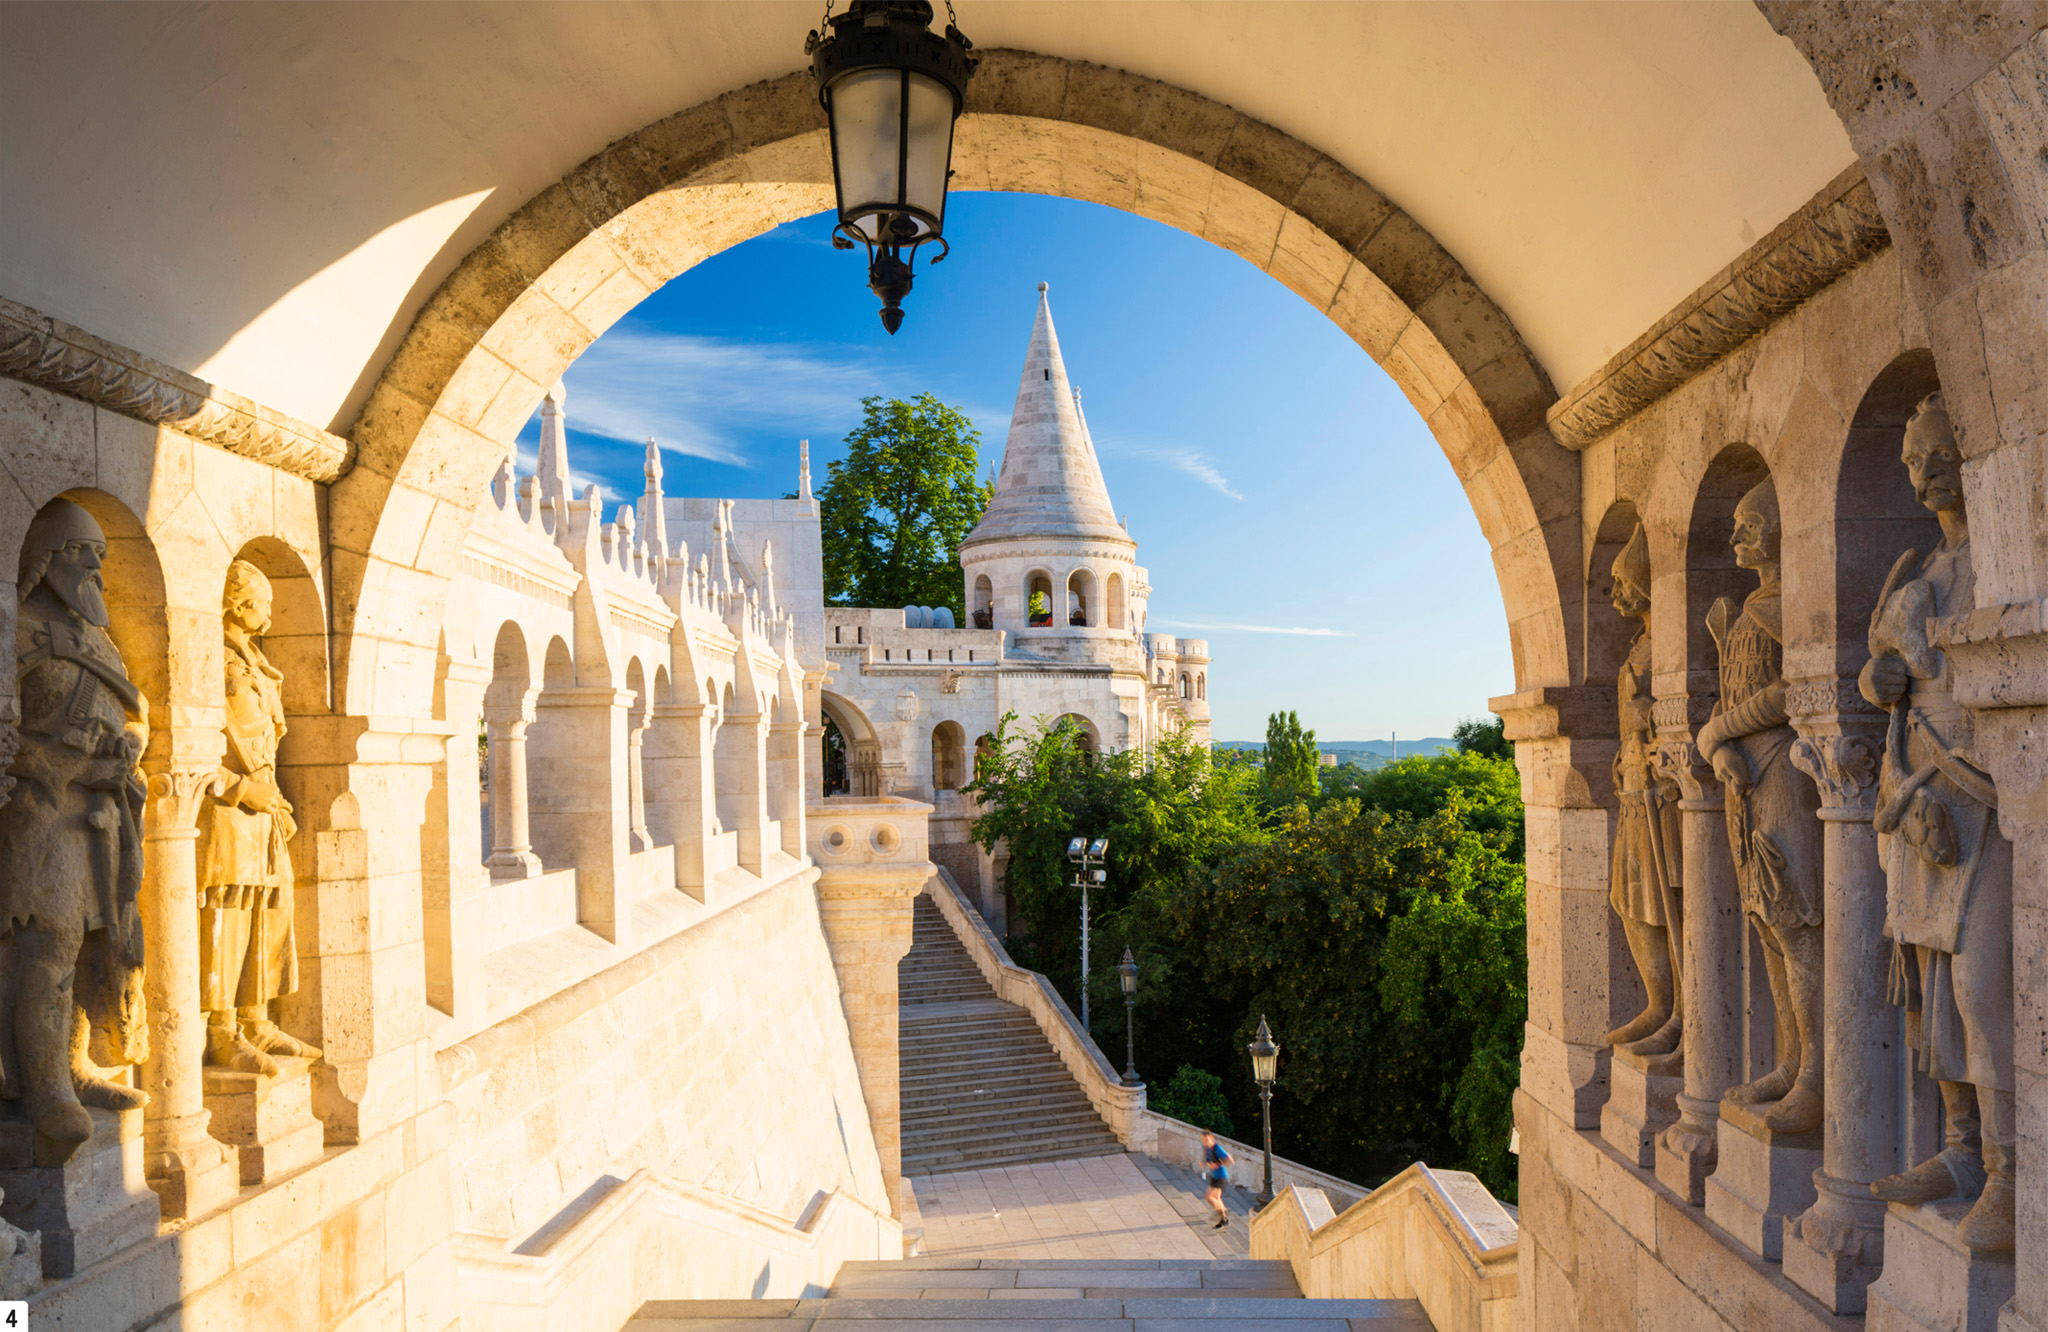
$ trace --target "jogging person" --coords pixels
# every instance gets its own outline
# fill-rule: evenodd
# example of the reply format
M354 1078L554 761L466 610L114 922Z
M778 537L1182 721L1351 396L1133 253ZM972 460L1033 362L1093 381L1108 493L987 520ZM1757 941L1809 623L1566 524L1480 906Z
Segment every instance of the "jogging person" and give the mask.
M1218 1141L1214 1132L1204 1129L1202 1136L1203 1146L1202 1161L1207 1185L1206 1200L1216 1211L1217 1217L1213 1228L1225 1228L1228 1223L1228 1215L1223 1199L1223 1190L1228 1180L1226 1167L1233 1162L1233 1157Z

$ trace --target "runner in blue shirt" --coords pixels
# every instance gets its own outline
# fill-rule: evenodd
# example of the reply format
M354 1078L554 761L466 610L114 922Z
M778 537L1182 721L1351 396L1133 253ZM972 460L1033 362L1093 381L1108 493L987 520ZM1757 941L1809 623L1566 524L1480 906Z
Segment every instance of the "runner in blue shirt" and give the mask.
M1228 1223L1228 1214L1223 1199L1223 1190L1228 1181L1227 1166L1233 1162L1233 1157L1218 1141L1214 1132L1204 1129L1203 1134L1202 1168L1207 1182L1206 1202L1216 1210L1217 1217L1213 1228L1225 1228Z

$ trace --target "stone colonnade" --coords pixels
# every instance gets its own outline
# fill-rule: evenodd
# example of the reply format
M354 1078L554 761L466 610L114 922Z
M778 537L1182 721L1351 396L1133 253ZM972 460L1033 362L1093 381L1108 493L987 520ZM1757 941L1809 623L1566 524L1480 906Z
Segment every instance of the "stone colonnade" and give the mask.
M1517 1112L1522 1165L1522 1325L1541 1329L1649 1326L1823 1328L1863 1315L1876 1327L2016 1332L2048 1325L2048 1223L2043 1214L2043 1077L2040 872L2048 839L2040 729L2048 720L2048 661L2036 611L2044 589L2038 505L2048 404L2041 392L2042 203L2021 187L2048 138L2048 35L2025 7L1761 6L1815 67L1863 161L1549 412L1553 430L1582 459L1582 655L1571 677L1495 701L1517 743L1529 813L1530 1019ZM2017 1206L2007 1246L1972 1244L1976 1184L1964 1179L1952 1201L1886 1203L1870 1187L1934 1157L1954 1124L1906 1037L1886 891L1914 844L1882 812L1901 787L1884 785L1888 717L1858 684L1874 640L1900 632L1876 614L1946 540L1900 458L1913 408L1937 391L1947 407L1966 503L1975 600L1915 623L1938 658L1926 706L1997 795L1983 835L2013 843L2011 985L1994 996L2015 1036ZM1749 596L1758 579L1729 556L1737 501L1764 480L1773 483L1782 520L1782 679L1788 748L1819 829L1824 981L1815 1061L1824 1069L1824 1113L1813 1132L1775 1132L1724 1094L1769 1072L1783 1051L1761 937L1745 915L1729 832L1736 792L1703 756L1722 693L1712 603ZM1637 627L1607 610L1615 561L1638 524L1648 547L1648 679L1655 752L1681 831L1669 855L1682 889L1684 1042L1676 1069L1645 1075L1646 1058L1602 1042L1646 1006L1642 977L1611 899L1618 831L1616 679ZM1967 864L1979 805L1952 798ZM1997 1175L1992 1111L1983 1109L1984 1163Z

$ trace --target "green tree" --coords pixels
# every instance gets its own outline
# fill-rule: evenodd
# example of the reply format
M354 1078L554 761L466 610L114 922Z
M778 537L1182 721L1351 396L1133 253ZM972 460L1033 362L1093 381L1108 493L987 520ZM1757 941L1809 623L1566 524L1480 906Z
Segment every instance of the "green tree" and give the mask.
M921 605L951 606L957 623L965 623L963 588L957 557L958 544L974 526L992 495L992 486L976 479L978 434L966 416L927 392L910 402L873 396L863 399L864 421L847 438L848 456L829 465L827 483L819 489L826 598L830 604L881 607Z
M1504 719L1496 716L1491 718L1468 718L1460 721L1454 729L1452 738L1460 752L1478 754L1488 757L1512 760L1514 752L1513 742L1506 740L1504 733Z
M1225 1136L1233 1136L1236 1131L1225 1100L1222 1079L1214 1074L1183 1063L1168 1083L1148 1092L1148 1108L1162 1114Z
M1301 800L1312 800L1319 792L1319 751L1313 730L1304 731L1295 712L1273 713L1269 717L1264 756L1264 779L1269 801L1277 806Z

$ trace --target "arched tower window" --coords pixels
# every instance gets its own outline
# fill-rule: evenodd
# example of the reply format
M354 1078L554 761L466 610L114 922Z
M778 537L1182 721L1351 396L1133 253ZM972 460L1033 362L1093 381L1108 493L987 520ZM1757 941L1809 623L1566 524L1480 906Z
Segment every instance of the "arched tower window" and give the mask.
M1196 698L1199 700L1206 700L1206 673L1197 674L1196 681Z
M1184 700L1192 698L1190 675L1183 673L1179 676L1180 696Z
M994 604L992 583L987 575L978 575L975 580L970 610L971 622L975 628L984 629L993 628Z
M1085 569L1077 569L1070 574L1067 584L1067 608L1066 623L1072 627L1086 627L1095 623L1093 602L1094 580L1093 574Z
M1035 627L1050 626L1053 622L1053 607L1052 602L1053 586L1049 575L1040 571L1029 574L1026 581L1026 605L1028 625Z
M1124 581L1121 574L1113 572L1107 576L1105 587L1106 595L1107 627L1114 629L1121 629L1125 627L1125 594Z

